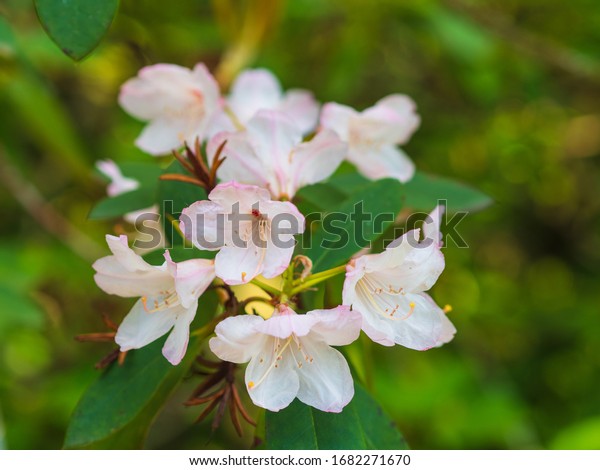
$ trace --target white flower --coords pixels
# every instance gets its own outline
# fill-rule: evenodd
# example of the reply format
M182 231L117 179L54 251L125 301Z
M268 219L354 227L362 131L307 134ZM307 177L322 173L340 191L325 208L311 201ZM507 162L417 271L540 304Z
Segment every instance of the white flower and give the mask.
M396 178L402 182L410 180L414 174L414 163L396 146L406 143L419 125L420 119L415 110L415 104L408 96L394 94L380 100L374 106L359 113L351 107L335 103L329 103L323 106L320 123L323 128L334 130L349 146L347 158L366 177L373 180L388 177Z
M268 191L258 187L231 182L220 184L214 188L208 196L209 200L199 201L184 209L180 221L180 228L187 238L200 249L213 250L220 250L215 259L216 275L229 284L245 284L260 274L267 278L272 278L282 273L289 265L294 249L294 234L304 231L304 217L291 202L272 201Z
M215 331L217 336L209 341L210 348L220 359L236 363L250 362L244 375L249 396L256 405L274 411L287 407L296 397L302 402L323 411L340 412L350 401L354 394L353 380L347 362L341 353L330 347L350 344L357 339L360 331L360 316L343 306L328 310L315 310L299 316L286 305L280 305L268 321L256 315L246 315L228 318L218 324Z
M174 365L178 364L185 355L189 338L189 327L196 314L198 299L214 279L214 264L212 260L196 259L176 263L171 260L168 252L165 253L166 262L161 266L151 266L128 247L127 236L115 237L107 234L106 239L112 254L96 261L93 266L96 272L94 279L99 287L109 294L125 297L140 297L119 327L115 339L122 351L144 347L171 330L163 349L163 355Z
M245 130L233 133L223 132L214 136L209 143L208 152L211 156L225 140L223 154L226 158L218 171L219 178L223 181L234 181L266 187L276 199L291 199L299 188L322 181L330 176L342 161L347 151L347 147L333 131L325 130L319 131L309 142L303 142L302 132L287 114L276 111L260 111L248 122Z
M135 190L139 188L139 183L137 180L124 176L119 168L113 160L99 160L96 164L97 169L111 181L107 187L107 193L109 197L113 197ZM139 217L146 214L158 214L159 210L157 204L150 207L127 213L123 216L126 221L134 225ZM157 233L161 233L161 247L164 242L164 238L162 224L156 219L145 220L145 223Z
M278 80L271 72L265 69L255 69L244 71L238 75L232 85L230 96L226 97L226 102L236 122L224 122L223 130L234 130L236 126L246 126L249 120L260 110L274 110L286 113L298 127L302 134L307 134L316 127L319 111L319 105L314 98L311 92L304 90L290 90L284 93Z
M136 145L141 149L153 155L162 155L180 147L184 142L193 143L196 138L203 139L210 123L221 106L219 86L204 64L197 64L193 70L170 64L157 64L140 69L137 77L130 79L122 86L119 98L120 105L129 113L138 119L150 122L136 141Z
M343 291L343 302L362 314L362 328L372 340L383 345L390 346L397 344L416 350L425 350L449 342L453 337L456 330L445 314L424 291L430 289L444 269L445 263L441 248L439 225L443 207L439 205L430 215L423 229L425 239L419 242L419 230L412 230L390 244L385 251L379 254L365 255L352 260L348 265Z

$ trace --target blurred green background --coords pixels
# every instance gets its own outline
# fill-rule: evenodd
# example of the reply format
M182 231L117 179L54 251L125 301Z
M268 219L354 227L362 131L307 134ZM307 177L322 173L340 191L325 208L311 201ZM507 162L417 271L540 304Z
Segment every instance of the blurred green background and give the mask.
M600 448L600 169L600 4L595 0L412 1L392 0L289 0L281 11L280 24L269 33L251 66L267 66L289 87L310 88L321 101L339 101L362 109L389 93L403 92L415 98L424 123L405 149L420 169L465 181L494 197L495 205L462 221L460 230L470 249L446 248L447 268L432 292L439 304L450 304L458 333L451 345L424 353L397 348L375 347L374 394L400 426L412 448ZM80 344L71 339L78 333L104 330L99 312L125 313L131 302L104 295L93 283L91 261L104 254L103 235L114 231L114 224L85 220L90 208L104 193L104 185L91 170L96 159L147 160L132 144L142 125L125 114L115 102L120 84L148 63L166 62L192 66L201 60L214 69L227 45L227 28L219 25L209 1L163 3L157 0L125 0L109 35L91 57L77 65L64 56L39 26L30 1L3 0L0 6L0 310L0 443L7 448L61 448L68 419L80 395L97 374L92 365L111 348L107 345ZM151 447L205 447L208 435L190 424L199 411L183 409L177 396L160 417L161 433L150 437ZM226 427L208 444L213 447L246 446L250 437L239 442Z

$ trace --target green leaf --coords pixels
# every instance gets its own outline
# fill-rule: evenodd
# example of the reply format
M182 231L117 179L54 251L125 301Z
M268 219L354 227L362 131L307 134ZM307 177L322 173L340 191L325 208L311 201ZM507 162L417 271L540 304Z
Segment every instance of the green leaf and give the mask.
M407 449L406 442L390 418L385 415L380 407L359 384L355 384L355 395L351 403L347 405L341 413L325 413L308 406L296 400L288 407L276 413L267 411L265 421L266 448L270 450L323 450L350 449L354 450Z
M87 390L77 406L68 427L65 440L65 448L141 448L147 431L154 418L166 400L188 369L194 358L194 353L198 346L197 342L191 342L185 360L175 368L162 355L161 350L165 340L164 336L147 347L129 352L123 365L114 364L97 379Z
M483 209L491 204L493 201L490 197L476 189L451 179L427 174L422 172L416 172L415 176L407 183L404 186L404 205L411 209L429 212L437 205L439 200L446 201L446 206L449 212L464 211L475 211Z
M124 176L135 180L139 182L140 186L147 187L157 188L159 184L159 179L163 171L159 165L153 162L123 162L118 164L119 168Z
M401 183L392 179L383 179L362 185L357 192L353 193L341 204L324 217L323 222L311 238L311 246L304 253L313 260L313 270L316 272L330 268L347 261L354 254L374 240L391 224L402 206L402 199L399 195L402 189ZM357 204L362 204L362 213L372 216L360 224L358 219L353 216L358 212L355 208ZM386 214L387 218L383 218L380 214Z
M138 189L120 194L114 197L107 197L96 204L89 214L89 218L95 220L119 217L127 213L151 207L155 203L156 197L154 188L142 187Z
M412 179L403 185L400 194L403 200L404 207L414 210L430 212L441 200L447 201L447 208L449 212L464 211L462 210L473 211L480 210L490 205L493 201L490 197L478 190L467 185L449 178L432 175L423 172L417 171ZM357 173L351 173L332 177L327 184L349 196L354 192L368 186L369 180Z
M315 207L323 211L329 211L340 205L346 198L347 194L327 183L320 183L304 187L299 190L295 197L294 202L299 208L304 215L306 212L302 210L303 206L309 207L308 205Z
M82 59L95 49L107 32L117 12L119 4L119 0L35 0L35 6L40 21L47 33L66 55L77 61Z

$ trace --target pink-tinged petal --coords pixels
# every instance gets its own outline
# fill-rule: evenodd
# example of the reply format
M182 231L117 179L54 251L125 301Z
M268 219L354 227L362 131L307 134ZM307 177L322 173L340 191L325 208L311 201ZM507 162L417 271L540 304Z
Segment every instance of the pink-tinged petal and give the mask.
M212 352L218 357L223 360L236 363L246 363L254 356L258 355L262 349L264 341L264 335L257 331L257 327L265 321L257 315L242 315L228 318L220 322L215 329L216 336L209 341L209 346Z
M337 133L340 138L344 141L349 141L349 131L350 119L358 117L359 113L351 107L335 103L328 103L323 106L321 113L320 122L321 127L332 130Z
M317 321L312 328L311 335L316 334L323 341L327 344L334 346L340 346L349 344L355 341L359 336L361 328L362 317L359 313L351 310L349 306L339 306L335 308L326 310L312 310L305 315L316 319Z
M291 162L291 171L289 177L292 182L288 191L290 198L294 195L296 190L304 186L316 183L327 179L338 167L346 156L348 151L347 144L341 141L337 134L330 130L321 130L312 140L303 143L298 146L292 155Z
M111 160L99 160L96 164L97 169L111 181L107 187L107 194L111 197L137 189L139 186L139 182L131 178L125 177L118 166Z
M197 298L196 301L192 303L186 311L178 316L170 333L162 349L163 356L173 365L178 365L185 355L189 341L190 331L190 325L195 316L197 308Z
M443 311L439 314L441 315L442 327L441 331L435 346L440 347L445 344L451 341L454 337L457 331L455 327L445 314Z
M210 140L207 149L208 155L214 155L221 144L226 140L226 143L221 155L226 158L218 170L218 176L221 181L236 181L261 186L267 186L269 182L269 169L265 169L262 160L256 155L255 151L248 138L247 132L228 133L224 132L216 135Z
M354 395L354 388L353 381L349 367L345 359L341 353L311 336L301 339L302 349L296 353L303 367L297 367L300 384L297 396L300 401L321 411L339 413L351 400Z
M248 392L254 404L272 411L278 411L288 406L298 394L299 380L296 370L297 367L290 353L279 355L279 350L276 349L275 341L280 341L280 349L283 345L282 341L273 338L264 342L261 352L252 358L246 370L245 379Z
M264 163L266 171L275 172L275 180L279 182L280 187L285 188L286 179L290 176L287 170L290 165L290 155L295 146L302 142L302 132L287 114L277 111L261 110L247 124L248 139L252 142L256 155Z
M407 142L420 124L420 118L416 111L416 106L413 100L405 95L395 94L384 98L378 101L375 106L366 110L361 115L368 120L379 121L380 125L376 128L374 138L395 144L401 145Z
M150 265L128 247L127 239L125 235L118 237L107 235L106 240L113 255L101 258L94 263L92 267L96 272L94 279L98 286L107 293L124 297L135 297L154 294L162 290L169 290L173 284L173 280L164 267Z
M269 244L268 248L265 251L265 256L263 262L262 273L261 271L262 276L268 279L271 279L280 275L287 269L289 265L294 252L294 240L289 240L285 242L280 241L275 244ZM284 247L277 247L281 243L281 244L285 243ZM292 246L288 248L288 244Z
M251 213L254 204L258 203L262 203L272 200L269 191L253 185L242 184L235 181L223 183L216 186L209 195L210 200L220 205L226 213L230 213L235 204L239 204L239 209L241 213L246 214Z
M190 80L190 70L176 65L168 64L158 64L146 67L139 71L138 76L129 80L122 86L119 98L119 103L129 114L142 120L151 120L164 115L166 109L173 108L179 106L184 106L187 99L185 92Z
M273 74L265 69L256 69L252 70L247 70L239 74L232 85L231 93L227 100L230 108L242 123L248 122L259 110L266 109L275 109L278 105L281 99L282 92L279 82Z
M247 242L247 247L227 246L222 248L217 255L215 259L215 270L217 277L221 278L227 285L238 285L247 283L262 273L264 266L264 261L266 254L266 249L254 246L251 240Z
M317 321L318 323L318 318L306 315L299 315L286 305L282 304L275 309L274 314L267 320L257 326L258 331L264 334L282 339L287 339L293 334L299 337L307 336Z
M138 297L157 294L161 291L169 289L173 287L173 280L169 274L161 270L149 271L130 271L123 268L116 256L109 256L97 260L93 267L97 271L94 277L96 284L106 293L123 297Z
M165 256L170 273L174 277L175 287L177 293L180 301L184 308L188 308L196 303L198 299L205 291L215 278L214 261L206 259L194 259L188 260L178 263L173 262L168 251L166 251Z
M445 206L438 205L427 217L423 224L423 231L424 239L422 243L427 244L432 243L437 246L442 246L442 235L440 231L441 218L445 212Z
M309 133L316 127L319 114L319 104L315 99L311 92L304 90L289 90L283 98L278 107L279 110L284 112L292 118L303 134Z
M399 149L391 145L383 145L379 147L366 146L354 147L350 147L347 159L356 166L359 172L369 179L374 180L385 178L395 178L404 183L408 181L413 177L415 170L414 163Z
M166 119L161 117L154 120L144 128L142 132L135 142L136 146L149 154L157 156L169 153L173 150L181 147L186 139L186 135L185 130L187 126L187 122L179 119Z
M216 80L204 64L200 63L193 68L191 75L191 80L194 85L193 90L195 96L199 101L201 96L202 103L205 109L205 114L210 116L218 109L221 107L220 91L219 86Z
M179 226L186 239L191 241L197 248L213 251L217 250L222 247L225 242L225 237L229 234L226 216L220 204L211 201L203 200L194 203L183 210L179 220Z
M110 250L118 259L121 265L126 269L130 271L151 271L157 269L156 267L149 264L145 261L128 246L128 240L126 235L122 235L118 237L110 235L106 235L106 240Z
M120 325L116 333L115 341L120 347L122 351L127 351L133 349L138 349L147 345L166 334L174 325L178 315L183 313L181 307L177 306L170 309L161 311L149 312L146 308L144 300L140 299L136 303Z

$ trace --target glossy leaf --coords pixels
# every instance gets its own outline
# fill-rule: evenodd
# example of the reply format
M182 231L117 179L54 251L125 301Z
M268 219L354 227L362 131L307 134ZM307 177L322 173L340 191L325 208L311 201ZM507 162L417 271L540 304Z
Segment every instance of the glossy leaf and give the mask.
M153 419L177 384L189 368L190 363L194 358L194 344L190 345L186 357L182 363L174 367L163 357L161 352L165 339L160 337L157 341L142 349L129 352L123 365L114 364L91 385L80 400L69 424L64 444L65 448L141 448L147 431Z
M493 202L491 198L482 192L465 184L448 178L417 171L413 178L402 186L402 190L399 194L403 200L403 204L407 209L430 212L440 200L445 201L449 212L464 211L474 211L483 209ZM358 189L366 187L370 181L357 173L350 173L332 177L327 184L333 187L336 191L340 191L348 196Z
M316 272L330 268L345 262L353 255L378 237L392 223L402 206L402 200L398 196L402 189L402 184L389 178L368 183L352 194L340 205L324 216L322 223L311 238L311 246L304 253L313 260L313 271ZM356 216L359 205L364 215L362 222Z
M276 413L267 411L265 421L266 448L272 450L325 450L346 449L350 450L402 449L407 449L406 442L390 418L384 414L381 408L360 385L356 384L354 398L341 413L325 413L308 406L296 400L288 407Z
M119 195L114 197L108 197L102 200L94 206L89 215L89 219L106 219L119 217L127 213L151 207L155 202L156 198L154 188L143 187Z
M36 10L40 21L47 33L66 55L77 61L82 59L95 49L107 32L117 12L119 4L119 0L35 0Z

